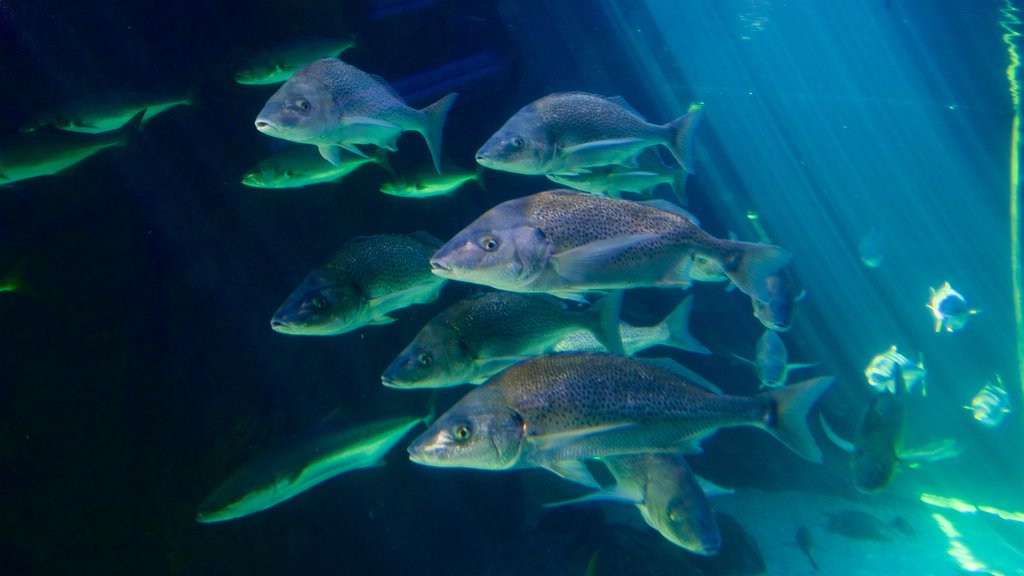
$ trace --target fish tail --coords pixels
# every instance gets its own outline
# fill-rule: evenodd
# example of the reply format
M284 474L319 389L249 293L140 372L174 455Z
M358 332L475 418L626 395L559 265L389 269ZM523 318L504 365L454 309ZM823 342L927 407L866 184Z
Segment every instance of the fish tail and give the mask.
M762 426L780 441L802 457L813 462L822 462L822 454L807 425L807 415L818 399L833 382L834 378L829 376L811 379L800 383L771 390L762 395L769 398L773 406Z
M686 351L702 354L711 354L710 350L696 339L689 330L689 321L693 304L693 295L686 298L659 323L667 330L668 336L662 344Z
M696 130L703 115L703 108L697 108L676 119L669 124L670 136L669 150L675 159L686 173L694 173L694 168L693 148Z
M472 180L477 187L482 191L487 192L487 189L483 177L485 170L482 165L478 165L475 171L474 176Z
M128 146L133 144L142 128L142 123L148 109L143 109L138 112L127 122L120 128L116 132L116 141L119 146Z
M595 323L592 330L597 340L611 353L621 355L625 354L619 329L619 323L623 294L623 290L618 290L604 296L592 305Z
M688 205L688 199L686 187L686 182L688 173L685 169L681 168L673 174L670 186L677 199L679 205L684 207Z
M738 241L726 241L730 247L726 257L719 260L719 264L722 270L737 287L740 291L757 300L764 302L770 302L772 298L766 287L766 281L769 276L788 264L792 259L792 255L784 249L775 245Z
M372 156L371 162L379 166L393 176L397 175L393 166L390 161L390 152L385 148L378 148Z
M449 110L457 96L454 92L445 96L433 104L423 109L424 119L424 124L422 128L422 133L425 139L437 173L441 174L440 159L443 127Z

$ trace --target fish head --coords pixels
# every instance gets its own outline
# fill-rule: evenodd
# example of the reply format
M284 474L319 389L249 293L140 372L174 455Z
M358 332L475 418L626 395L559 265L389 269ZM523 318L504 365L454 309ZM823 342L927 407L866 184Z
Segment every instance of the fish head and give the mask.
M521 174L543 174L547 172L555 153L555 145L554 138L540 119L531 111L524 109L514 116L480 147L475 156L477 163L487 168Z
M518 462L525 436L525 425L522 417L504 402L496 388L485 386L472 390L437 420L409 446L408 451L411 461L424 465L438 467L454 467L497 470L512 468Z
M463 383L470 379L473 360L473 355L459 335L441 324L432 322L426 325L415 338L395 359L386 369L382 376L382 382L385 386L397 388L433 388L450 386Z
M707 497L695 482L675 481L679 480L672 475L661 478L651 478L645 490L645 506L640 509L648 524L658 530L666 539L687 550L702 555L715 555L721 547L722 540L715 516Z
M219 486L200 504L196 518L197 522L204 523L214 523L239 518L270 507L277 503L280 499L275 494L280 487L277 482L261 483L255 481L246 475L243 469L229 477L226 481Z
M271 320L271 329L285 334L326 336L344 333L356 326L361 314L366 309L366 300L356 286L329 282L317 273L313 273L294 291L277 310Z
M318 144L336 144L336 138L331 139L331 132L338 127L337 108L329 88L315 75L300 70L285 82L268 100L256 119L255 124L257 130L270 136L296 142Z
M893 475L897 461L894 453L882 453L872 450L866 450L859 446L854 449L850 463L854 484L859 491L866 493L878 492L887 486Z
M487 285L497 288L515 291L527 285L544 271L551 254L550 245L543 231L506 212L504 205L500 205L486 213L459 233L439 249L430 260L433 273L444 278Z

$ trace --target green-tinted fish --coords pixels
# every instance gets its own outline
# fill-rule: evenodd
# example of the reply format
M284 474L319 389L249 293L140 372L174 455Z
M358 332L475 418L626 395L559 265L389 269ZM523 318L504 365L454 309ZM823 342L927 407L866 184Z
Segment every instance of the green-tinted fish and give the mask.
M383 385L402 388L443 387L467 383L479 384L505 368L527 357L548 352L564 336L578 330L586 330L607 349L623 352L617 331L621 294L605 297L586 310L569 309L565 303L547 295L494 292L467 298L453 305L430 321L388 367L382 377Z
M395 321L387 313L415 304L430 302L436 298L446 281L431 274L428 259L440 242L424 232L405 235L384 234L357 237L349 241L325 264L311 272L283 303L271 320L272 329L286 334L326 336L348 332L369 324L385 324Z
M826 526L827 531L854 539L868 541L891 541L892 530L890 526L875 516L859 510L846 510L838 512L826 512L828 519Z
M820 461L821 454L804 420L808 411L833 380L827 376L749 397L715 394L659 366L633 358L592 353L539 356L513 365L480 387L470 391L409 446L410 459L422 465L490 469L544 467L568 479L591 486L597 484L579 460L644 452L696 452L701 439L726 426L757 426L769 432L800 455L812 461Z
M547 178L559 184L578 190L620 198L620 192L629 192L651 196L653 188L661 184L669 184L681 205L686 205L687 201L685 184L687 173L681 166L666 166L653 148L646 148L636 157L636 166L626 166L619 164L592 167L575 174L548 174Z
M373 163L380 164L383 160L383 154L370 157L346 152L339 157L339 164L333 165L323 159L315 149L307 146L295 146L282 151L260 162L248 170L241 179L241 183L248 186L260 188L298 188L313 184L336 181L347 175L364 164Z
M309 37L293 39L276 45L259 52L246 60L235 74L236 83L247 85L263 85L280 83L285 81L300 68L318 59L339 56L347 50L357 46L354 38L342 39Z
M97 134L53 133L42 132L20 136L0 143L0 185L36 177L55 174L76 164L108 148L125 145L130 142L138 131L145 111L139 111L127 125L115 131Z
M165 96L130 92L114 92L84 97L67 103L44 112L25 124L19 129L23 132L31 132L44 127L51 127L66 131L94 134L113 131L121 128L140 112L144 113L142 120L143 125L155 116L177 106L193 104L193 94Z
M504 202L489 210L447 242L430 260L435 273L445 278L488 285L503 290L521 292L546 292L562 297L580 299L588 291L646 286L685 287L691 283L690 268L694 254L712 259L743 293L765 299L764 278L790 261L790 254L777 246L718 239L700 229L687 213L658 206L566 190L551 190Z
M789 371L813 366L814 364L788 363L788 352L783 341L776 331L766 329L757 342L755 350L755 360L751 361L734 354L738 358L754 366L762 387L779 387L785 385Z
M818 566L813 555L813 551L815 547L810 531L806 526L801 525L797 530L795 537L795 541L800 549L808 559L808 560L815 571L819 570Z
M703 112L699 108L665 125L651 124L638 114L620 97L606 97L580 92L552 93L524 107L505 123L476 153L476 161L487 168L523 174L581 174L591 167L617 164L636 166L635 157L645 148L658 145L665 146L679 165L689 172L693 170L692 149L694 132Z
M416 131L424 136L436 170L439 174L442 131L446 116L457 94L449 94L421 111L411 108L381 79L334 58L324 58L304 66L294 73L267 102L255 121L256 128L269 136L306 144L316 145L325 159L334 164L338 163L339 150L343 148L357 154L362 154L356 145L369 144L395 152L398 136L405 131Z
M700 354L711 354L710 350L694 338L689 331L689 320L694 297L688 296L660 322L653 326L635 326L625 322L619 322L619 332L625 354L631 356L642 350L655 346L662 345ZM576 330L563 338L553 348L552 352L593 352L610 351L588 330Z
M341 429L328 426L320 426L310 434L300 436L279 447L258 456L233 474L209 495L199 508L196 520L205 524L239 518L267 509L299 494L329 479L349 471L378 465L387 452L413 428L421 422L429 422L429 417L407 417L374 421L359 426Z
M472 172L456 167L446 165L442 167L441 175L431 172L418 174L410 178L401 178L381 184L380 191L386 194L403 197L420 198L451 194L457 189L467 182L474 182L479 188L483 189L482 170Z

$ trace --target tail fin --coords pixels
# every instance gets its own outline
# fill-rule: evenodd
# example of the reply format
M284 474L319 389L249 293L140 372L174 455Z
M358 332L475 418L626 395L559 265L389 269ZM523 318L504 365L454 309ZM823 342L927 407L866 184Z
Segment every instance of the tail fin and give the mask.
M757 300L764 302L769 302L773 299L766 286L766 279L792 260L792 254L780 247L774 245L737 241L729 241L732 249L738 252L719 262L721 269L736 285L739 290Z
M472 180L477 187L481 190L485 192L487 191L483 177L484 171L485 171L484 166L478 165L475 171L475 174Z
M796 384L772 390L763 395L769 397L773 404L773 410L764 425L765 429L798 454L807 460L818 463L822 462L822 454L811 433L806 421L808 413L818 399L834 381L834 377L819 377Z
M123 146L127 146L133 143L141 130L142 122L148 109L143 109L138 112L127 122L120 128L115 131L115 139L118 145Z
M675 159L686 173L694 173L693 146L695 133L703 114L703 109L698 107L667 125L670 130L670 137L669 150Z
M689 320L693 304L693 296L691 295L686 298L671 312L662 320L658 327L663 327L668 335L662 344L686 351L702 354L711 354L710 350L696 339L689 331Z
M680 205L684 207L688 205L688 200L686 188L686 182L688 173L685 169L681 168L674 173L670 186L674 193Z
M625 354L619 329L619 319L623 295L623 290L618 290L604 296L592 305L592 310L594 317L594 324L591 329L596 339L611 353L621 355Z
M441 174L440 163L441 153L442 133L447 114L452 104L456 98L458 94L452 93L445 96L433 104L423 109L424 117L424 124L421 130L429 150L437 173Z

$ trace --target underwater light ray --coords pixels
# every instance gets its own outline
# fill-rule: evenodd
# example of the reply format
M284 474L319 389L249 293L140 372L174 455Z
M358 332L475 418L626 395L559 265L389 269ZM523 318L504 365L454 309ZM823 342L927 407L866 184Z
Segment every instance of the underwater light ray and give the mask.
M1020 243L1019 192L1020 120L1020 90L1016 75L1021 63L1014 38L1021 36L1016 27L1022 23L1016 15L1019 11L1010 0L1006 0L1006 5L1000 11L1004 18L998 23L1005 31L1002 38L1007 47L1010 62L1006 71L1014 114L1012 124L1010 158L1010 188L1009 193L1011 270L1013 289L1013 297L1019 384L1024 395L1024 303L1022 303L1022 288Z

